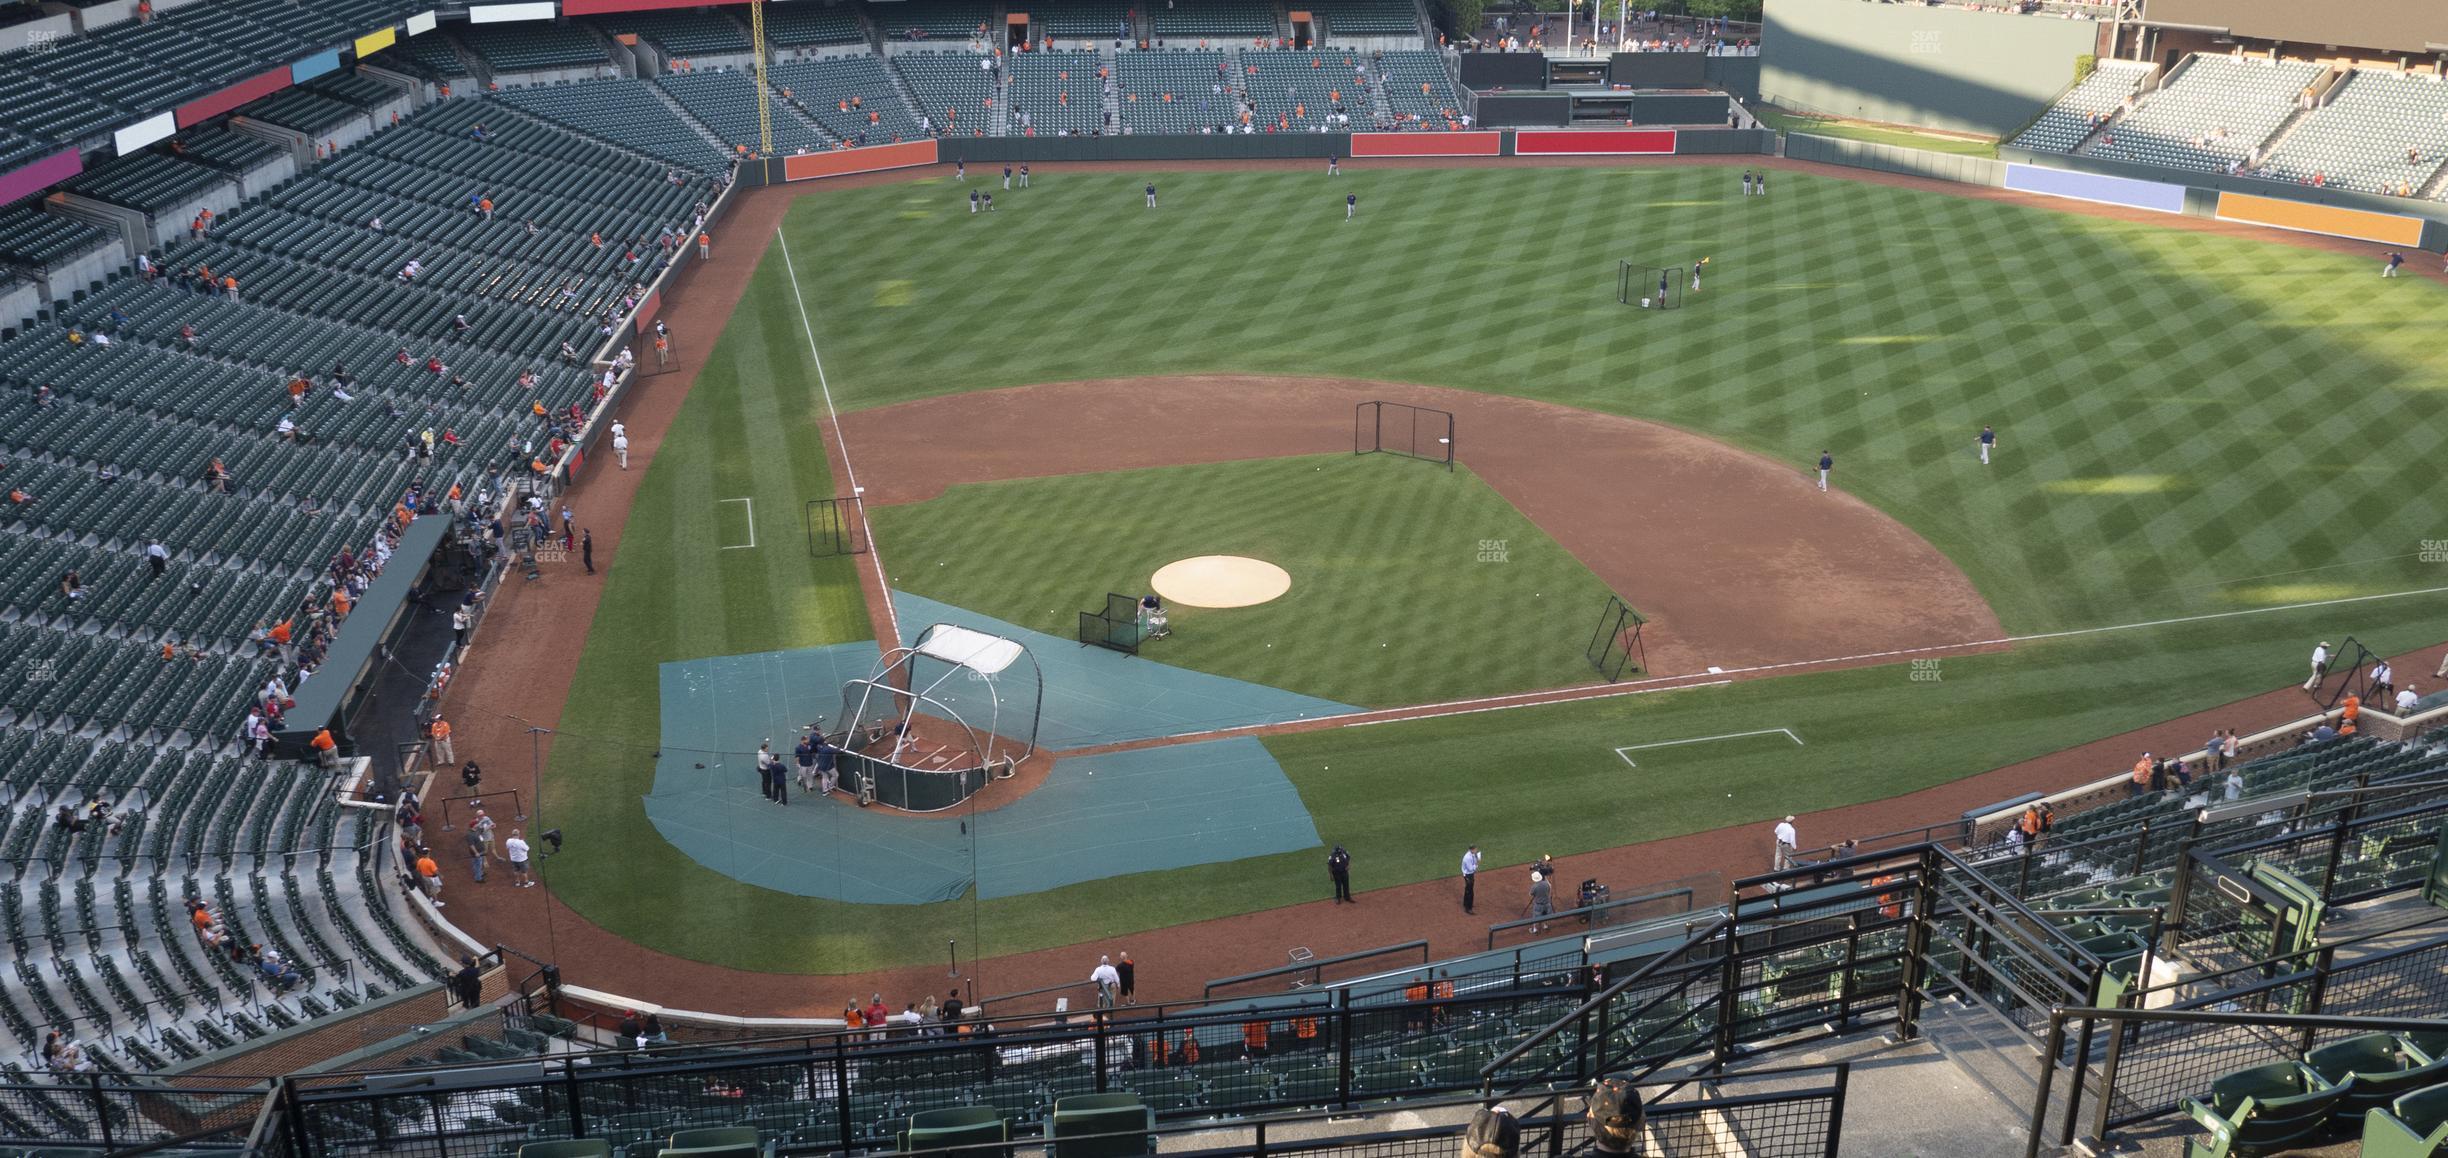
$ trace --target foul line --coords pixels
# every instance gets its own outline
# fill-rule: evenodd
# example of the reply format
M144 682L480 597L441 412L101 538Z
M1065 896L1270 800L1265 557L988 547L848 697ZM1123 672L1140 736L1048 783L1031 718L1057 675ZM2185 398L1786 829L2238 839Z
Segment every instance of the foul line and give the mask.
M1213 737L1263 733L1272 729L1305 725L1329 725L1346 728L1614 698L1690 686L1721 686L1735 682L1733 678L1802 668L1862 664L1872 661L2255 615L2446 593L2448 585L2405 591L2356 596L2113 625L1870 652L1713 670L1705 673L1651 677L1603 688L1558 688L1260 724L1199 730L1160 738L1173 744ZM1725 677L1701 683L1699 675Z
M1783 735L1799 746L1805 746L1803 741L1790 728L1774 728L1616 747L1612 750L1629 766L1637 768L1636 764L1627 753L1632 751L1756 736Z
M863 501L863 488L858 484L855 469L812 330L812 326L783 229L777 224L776 237L790 283L827 411L861 523L886 616L892 646L898 646L901 638L890 585L881 562L880 554Z
M739 502L744 503L747 516L748 536L749 542L738 545L725 545L720 548L725 550L742 549L753 549L756 545L752 498L742 497L718 500L718 502Z

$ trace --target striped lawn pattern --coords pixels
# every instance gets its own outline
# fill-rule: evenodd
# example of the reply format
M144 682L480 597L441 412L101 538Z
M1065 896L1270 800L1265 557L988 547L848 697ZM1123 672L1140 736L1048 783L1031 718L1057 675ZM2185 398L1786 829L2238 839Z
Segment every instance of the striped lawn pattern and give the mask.
M1378 171L1355 165L1340 181L1315 173L1156 173L1165 207L1141 209L1142 175L1040 171L975 221L949 179L811 193L786 231L835 393L849 407L1054 379L1150 373L1244 371L1384 377L1515 394L1676 423L1795 463L1833 447L1841 485L1880 505L1962 563L2014 631L2031 633L2439 585L2443 568L2416 555L2448 532L2437 501L2448 358L2433 350L2448 299L2429 281L2378 279L2376 261L1780 173L1767 201L1740 199L1735 168ZM2004 654L1947 658L1935 683L1897 666L1270 740L1326 841L1354 849L1363 889L1444 875L1464 842L1507 864L1886 797L2225 702L2297 677L2311 637L2349 634L2394 651L2448 639L2448 604L2424 597L2036 642ZM574 839L550 873L555 893L590 918L661 951L748 968L829 973L937 960L950 936L968 953L1012 953L1320 897L1318 858L1299 853L1108 879L1029 897L874 911L753 890L691 863L656 836L637 801L652 781L657 662L868 638L850 561L808 561L796 522L801 500L833 493L818 432L822 409L789 280L768 257L643 482L553 746L545 806ZM1643 316L1613 303L1616 260L1680 265L1713 255L1703 295L1678 313ZM1628 771L1614 745L1791 726L1810 746L1688 745ZM719 507L754 497L761 549L735 552L738 516ZM2001 429L1998 464L1979 468L1971 440L1983 421ZM894 528L885 551L897 571L930 562ZM1342 224L1343 191L1361 194L1361 220Z
M1608 591L1594 575L1472 473L1390 455L1327 455L967 485L923 504L875 509L877 540L899 588L1065 639L1075 633L1079 611L1101 608L1103 593L1142 594L1154 570L1177 559L1210 554L1244 554L1285 567L1295 584L1283 597L1262 605L1233 609L1170 608L1172 635L1142 649L1147 658L1346 703L1391 706L1583 683L1596 678L1581 653Z
M1163 208L1143 210L1137 175L1043 172L973 221L949 179L819 195L800 201L789 223L821 341L845 407L1053 379L1228 370L1368 376L1481 389L1668 421L1801 465L1832 448L1839 483L1892 513L1962 564L2013 631L2037 631L2425 585L2420 540L2448 538L2448 523L2419 498L2442 483L2448 425L2434 420L2448 360L2431 348L2448 300L2432 282L2379 279L2377 261L1780 172L1767 199L1742 199L1733 169L1376 170L1307 173L1156 174ZM1616 260L1681 266L1711 256L1703 292L1680 312L1647 316L1614 303ZM2000 429L1999 462L1984 473L1972 455L1983 422ZM835 222L894 221L891 245ZM1361 194L1360 220L1341 220L1346 189Z

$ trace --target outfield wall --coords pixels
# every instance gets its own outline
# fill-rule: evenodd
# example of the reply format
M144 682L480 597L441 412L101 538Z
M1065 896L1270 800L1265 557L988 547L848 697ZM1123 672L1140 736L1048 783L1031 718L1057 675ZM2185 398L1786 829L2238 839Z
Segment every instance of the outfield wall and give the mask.
M2027 124L2075 80L2075 58L2096 51L2099 26L2088 21L1915 5L1866 3L1861 0L1768 0L1764 11L1758 91L1763 100L1783 107L1869 121L1913 125L2003 138Z
M2208 172L2172 169L2082 155L2032 152L2002 147L1999 155L2013 165L2180 185L2186 189L2184 213L2435 251L2448 250L2448 204Z

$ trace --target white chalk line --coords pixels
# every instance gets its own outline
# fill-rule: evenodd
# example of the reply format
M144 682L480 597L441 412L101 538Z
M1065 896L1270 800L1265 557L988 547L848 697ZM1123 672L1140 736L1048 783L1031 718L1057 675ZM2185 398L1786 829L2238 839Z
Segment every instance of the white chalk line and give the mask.
M748 542L744 544L724 545L722 550L752 549L756 547L756 540L752 498L741 497L717 500L722 503L736 502L744 504L747 518Z
M1639 767L1627 753L1640 750L1677 746L1757 736L1783 735L1797 746L1805 746L1804 741L1789 728L1779 727L1700 737L1655 742L1615 747L1613 751L1630 767Z
M1652 677L1600 689L1559 688L1293 720L1180 733L1162 739L1183 742L1218 736L1249 734L1292 724L1328 724L1348 728L1614 698L1682 687L1719 686L1734 682L1732 677L1700 682L1697 675L1733 677L1832 665L1857 665L1873 661L2239 617L2446 593L2448 586L2442 586L2093 627L1860 653L1849 655L1717 669L1705 673Z
M806 307L784 231L778 223L776 230L777 245L785 261L786 273L791 286L830 422L859 517L887 619L887 628L893 645L898 645L901 639L890 587L863 500L863 489L858 482L854 463L841 426L838 413L812 330L812 321Z

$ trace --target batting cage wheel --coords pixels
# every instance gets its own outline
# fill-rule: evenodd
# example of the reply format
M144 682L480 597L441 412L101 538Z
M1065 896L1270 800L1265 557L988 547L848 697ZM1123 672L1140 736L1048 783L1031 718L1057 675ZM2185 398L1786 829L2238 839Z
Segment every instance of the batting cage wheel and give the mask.
M1688 269L1684 267L1647 267L1628 261L1619 261L1618 303L1646 309L1679 309L1688 283Z

